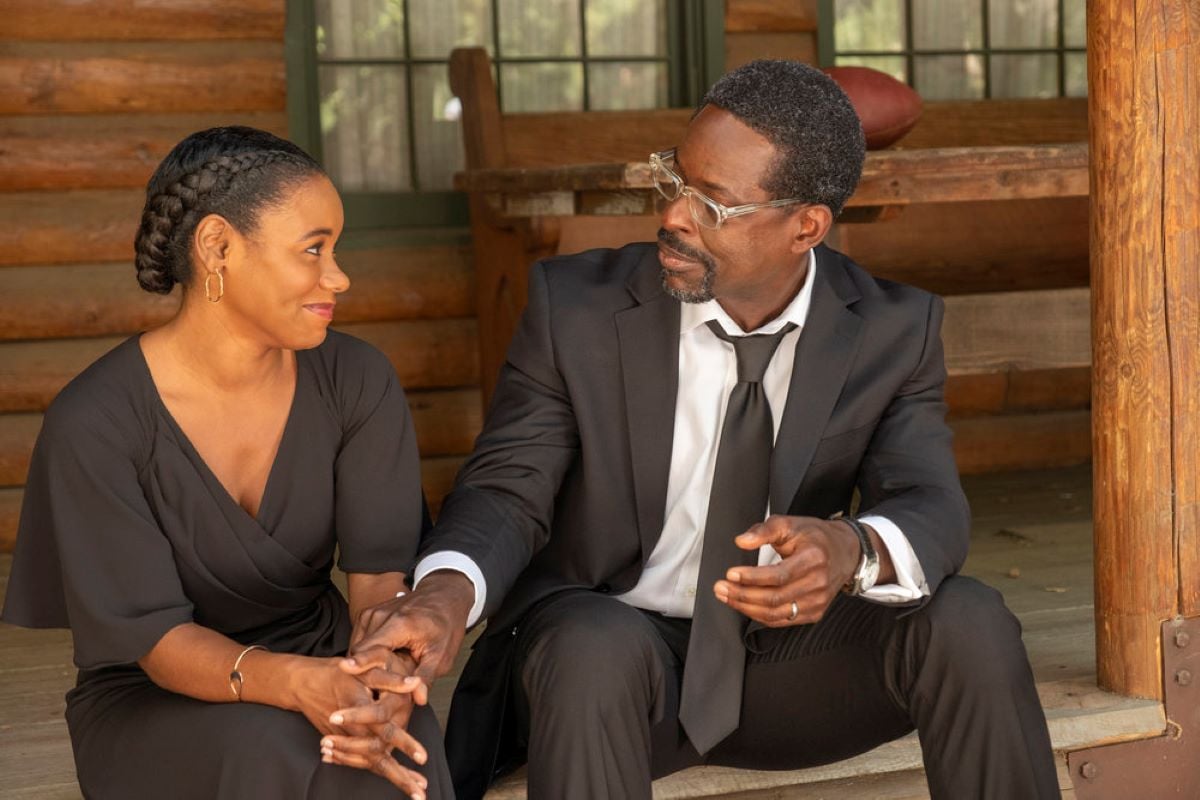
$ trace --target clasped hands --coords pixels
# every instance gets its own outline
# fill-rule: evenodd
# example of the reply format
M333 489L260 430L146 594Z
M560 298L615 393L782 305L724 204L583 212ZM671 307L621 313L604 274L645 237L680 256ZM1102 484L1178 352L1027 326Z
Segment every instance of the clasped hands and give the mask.
M738 548L754 551L769 544L782 557L778 563L764 566L741 566L730 568L723 579L716 582L712 588L719 601L769 628L814 623L821 619L836 595L852 578L861 560L861 547L853 530L844 522L808 517L773 515L735 538ZM890 574L893 570L885 549L876 543L881 561L881 577Z
M391 753L394 747L422 765L428 756L406 729L414 703L424 705L428 700L428 688L434 680L449 671L465 634L467 616L474 600L474 588L466 578L456 573L435 573L424 580L420 591L409 593L363 611L355 622L348 657L339 660L338 669L358 679L375 697L359 698L329 715L327 726L317 725L324 734L321 744L323 761L376 771L417 800L422 800L426 782L421 775L398 764Z

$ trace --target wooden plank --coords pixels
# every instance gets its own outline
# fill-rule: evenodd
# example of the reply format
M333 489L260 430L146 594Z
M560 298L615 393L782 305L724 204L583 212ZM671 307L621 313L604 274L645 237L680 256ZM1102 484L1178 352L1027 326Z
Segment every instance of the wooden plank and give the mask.
M284 25L284 4L278 0L106 0L6 0L4 7L6 40L44 40L267 39L282 40Z
M1200 252L1200 198L1194 180L1200 169L1200 111L1195 82L1200 60L1195 43L1196 10L1193 4L1091 0L1088 9L1088 60L1093 199L1091 223L1093 312L1095 322L1094 409L1097 658L1100 685L1117 693L1162 698L1161 622L1181 613L1195 613L1198 579L1194 574L1200 545L1196 407L1192 394L1200 377L1195 339L1200 290L1195 274Z
M477 327L474 319L445 319L354 323L336 326L375 345L389 357L406 389L468 387L478 385ZM122 336L83 339L28 341L0 343L0 412L31 411L43 410L64 385L99 357L124 340Z
M817 28L817 0L794 0L783 4L775 0L727 0L725 7L724 29L726 34L744 32L815 32Z
M1091 457L1091 422L1088 410L1076 410L1023 414L1012 414L956 419L949 421L955 435L954 448L959 471L964 475L1076 465L1086 463Z
M942 295L1086 286L1088 282L1088 202L1086 197L1008 201L988 201L968 203L935 203L907 206L896 218L867 225L836 225L827 243L843 252L877 276L917 286Z
M27 412L23 413L0 414L0 487L11 487L25 485L30 456L37 436L41 428L42 417L40 413Z
M220 125L246 125L287 136L287 117L278 111L264 113L151 115L116 114L74 117L64 116L0 117L0 191L66 189L143 188L156 166L175 144L192 132Z
M604 111L506 114L503 119L504 141L508 165L529 168L605 162L645 161L650 153L675 146L682 137L693 114L693 109L658 109L638 111Z
M729 71L757 59L764 58L792 60L813 65L817 64L817 41L815 33L807 32L727 32L724 38L725 70Z
M12 552L16 537L21 502L23 495L23 488L0 488L0 553L8 553Z
M1088 366L1091 361L1089 290L1085 288L956 296L946 298L946 311L942 334L948 373L958 375L1018 369L1050 369Z
M167 321L177 310L181 290L165 296L142 291L138 285L132 263L113 262L101 264L20 266L0 270L0 295L14 301L0 305L0 340L89 337L146 330ZM339 251L339 261L351 279L351 289L339 298L336 316L339 323L404 319L468 317L474 313L474 277L467 248L456 246L421 247Z
M0 114L72 114L128 112L285 111L286 93L282 43L222 42L177 43L165 48L143 43L90 48L81 43L59 48L7 48L0 60Z
M1053 98L1049 99L1013 99L930 101L924 103L922 116L916 126L896 146L903 149L1068 143L1087 141L1087 100L1083 98Z
M445 497L453 487L455 477L465 460L465 457L436 457L422 459L421 466L423 488L432 515L436 518Z
M952 376L946 381L945 394L950 416L963 416L1049 410L1083 409L1089 406L1091 398L1091 368L1082 367L1068 369L1015 371Z
M132 261L134 236L145 200L144 191L124 190L120 191L32 192L0 193L0 218L8 223L0 227L0 266L25 264L70 263L124 260Z

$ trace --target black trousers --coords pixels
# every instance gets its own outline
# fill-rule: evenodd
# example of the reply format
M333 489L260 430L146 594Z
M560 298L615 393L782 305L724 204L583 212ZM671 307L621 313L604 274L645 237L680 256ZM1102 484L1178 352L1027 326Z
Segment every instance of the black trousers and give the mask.
M930 790L933 798L1056 798L1060 796L1048 732L1017 623L997 592L969 578L954 576L943 582L930 602L917 612L839 595L821 622L753 633L746 667L740 728L702 758L689 743L678 722L679 694L691 622L637 610L610 596L577 590L552 596L531 610L518 630L512 686L520 733L528 750L528 785L530 798L650 798L650 780L690 766L710 764L760 769L796 769L843 760L917 729Z

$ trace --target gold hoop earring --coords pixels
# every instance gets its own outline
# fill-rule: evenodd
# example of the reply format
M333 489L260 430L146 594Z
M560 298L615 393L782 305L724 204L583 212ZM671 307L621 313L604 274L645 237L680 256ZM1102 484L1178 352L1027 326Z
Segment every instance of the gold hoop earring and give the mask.
M209 272L206 277L204 283L204 290L206 299L210 302L215 303L219 302L222 298L224 293L224 287L223 274L219 271ZM217 278L217 293L215 297L212 295L211 286L211 281L214 276Z

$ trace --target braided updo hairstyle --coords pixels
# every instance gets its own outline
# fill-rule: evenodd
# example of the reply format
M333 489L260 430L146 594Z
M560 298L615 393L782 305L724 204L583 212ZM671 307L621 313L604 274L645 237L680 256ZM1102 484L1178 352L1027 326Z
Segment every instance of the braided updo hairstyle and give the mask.
M218 214L244 234L254 233L260 211L279 202L287 189L312 176L325 174L320 165L299 147L265 131L243 126L211 128L190 135L177 144L162 161L148 183L146 201L135 240L135 261L139 285L147 291L167 294L176 283L187 284L191 277L191 239L198 222L210 214Z

